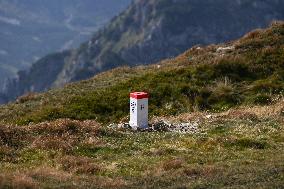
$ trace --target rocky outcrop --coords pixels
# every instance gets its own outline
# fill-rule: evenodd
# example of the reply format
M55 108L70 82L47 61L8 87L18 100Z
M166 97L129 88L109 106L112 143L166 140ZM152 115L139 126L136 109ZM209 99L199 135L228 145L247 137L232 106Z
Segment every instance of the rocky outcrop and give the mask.
M29 71L24 71L18 72L18 77L7 81L8 85L4 86L4 93L9 95L9 99L14 99L19 96L23 95L24 93L31 92L37 92L44 91L49 89L50 84L56 81L57 76L63 68L65 60L71 53L70 51L54 54L45 57L35 64L32 67ZM7 99L7 95L5 95L6 98L2 98L4 102Z

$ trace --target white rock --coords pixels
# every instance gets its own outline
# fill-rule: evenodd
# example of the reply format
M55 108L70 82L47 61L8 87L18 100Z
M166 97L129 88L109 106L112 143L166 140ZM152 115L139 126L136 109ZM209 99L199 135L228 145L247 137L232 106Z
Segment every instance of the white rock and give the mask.
M235 47L233 46L230 46L226 47L219 47L216 52L219 53L229 52L235 50Z
M208 119L212 118L212 115L206 115L205 117Z

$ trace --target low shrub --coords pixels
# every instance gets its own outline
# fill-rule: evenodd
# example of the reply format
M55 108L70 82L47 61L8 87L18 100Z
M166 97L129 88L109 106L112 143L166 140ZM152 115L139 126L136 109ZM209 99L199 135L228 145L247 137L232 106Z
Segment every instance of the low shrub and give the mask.
M272 103L272 99L270 95L264 94L260 94L256 95L256 96L252 98L253 103L259 105L267 105Z

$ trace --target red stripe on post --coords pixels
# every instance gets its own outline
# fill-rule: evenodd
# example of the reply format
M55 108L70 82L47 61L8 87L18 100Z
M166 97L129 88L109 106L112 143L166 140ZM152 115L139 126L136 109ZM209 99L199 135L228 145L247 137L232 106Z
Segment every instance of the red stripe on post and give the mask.
M149 98L149 97L148 93L144 92L132 92L134 93L130 93L130 97L132 98L139 99Z

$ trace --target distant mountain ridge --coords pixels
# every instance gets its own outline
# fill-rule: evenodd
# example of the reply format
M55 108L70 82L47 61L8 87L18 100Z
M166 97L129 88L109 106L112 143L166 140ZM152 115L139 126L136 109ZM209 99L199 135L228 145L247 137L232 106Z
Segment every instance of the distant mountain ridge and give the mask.
M19 72L18 78L11 80L7 83L3 92L9 99L13 99L29 91L43 91L53 87L60 87L67 83L92 77L96 74L119 66L126 65L133 66L137 65L154 63L162 59L172 57L177 55L191 47L198 44L202 45L218 43L231 40L239 37L251 30L255 28L261 28L267 26L272 20L284 20L284 2L277 0L235 0L231 1L223 0L210 0L206 1L192 0L136 0L122 13L116 17L103 29L95 33L92 39L82 44L80 48L62 53L52 54L45 57L34 64L29 72ZM48 73L54 78L44 77L40 77L46 73L45 69L53 61L57 61L57 68Z
M87 40L91 37L93 33L103 26L114 16L120 13L129 4L131 0L80 0L0 0L0 60L0 89L5 78L15 76L17 71L26 69L30 67L32 63L36 61L45 55L53 52L57 52L72 48L78 47L82 42Z

